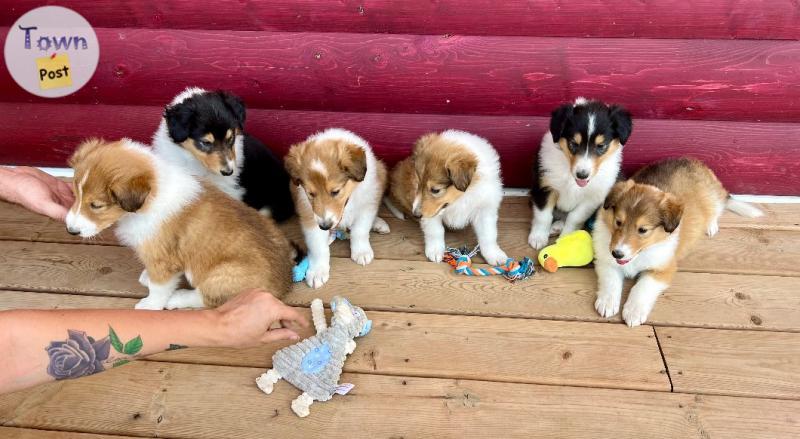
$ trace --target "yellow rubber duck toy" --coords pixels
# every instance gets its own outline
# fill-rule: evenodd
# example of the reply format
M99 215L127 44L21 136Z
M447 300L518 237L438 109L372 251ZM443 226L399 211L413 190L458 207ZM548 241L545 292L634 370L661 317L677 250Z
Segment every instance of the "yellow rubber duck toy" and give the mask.
M548 272L554 272L561 267L576 267L588 265L593 259L593 247L591 235L586 230L578 230L557 239L555 243L542 249L538 255L538 260L541 266Z

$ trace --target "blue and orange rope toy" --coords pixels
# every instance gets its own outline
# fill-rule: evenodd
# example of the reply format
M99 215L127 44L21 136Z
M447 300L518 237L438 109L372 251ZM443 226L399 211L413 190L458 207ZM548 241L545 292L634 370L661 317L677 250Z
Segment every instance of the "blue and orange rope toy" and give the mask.
M520 280L524 280L535 274L534 264L530 258L526 257L519 261L517 261L512 258L508 258L504 264L499 266L492 266L485 268L473 267L472 263L472 259L479 251L479 245L470 251L468 247L465 246L460 248L448 248L443 259L446 262L454 268L457 274L472 276L481 276L502 275L512 283Z

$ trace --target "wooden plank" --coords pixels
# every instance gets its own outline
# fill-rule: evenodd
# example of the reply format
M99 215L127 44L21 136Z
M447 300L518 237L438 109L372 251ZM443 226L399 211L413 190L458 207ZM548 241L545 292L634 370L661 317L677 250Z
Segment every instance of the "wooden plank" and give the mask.
M291 0L269 5L257 3L226 3L226 13L207 17L195 14L200 3L189 0L162 2L151 0L96 1L66 0L58 4L79 11L94 27L142 27L147 28L332 32L549 36L592 37L800 39L800 20L791 1L740 0L733 2L706 0L687 2L678 0L634 3L621 0L556 3L544 0L534 1L510 0L499 2L488 0L421 2L399 2L387 0L324 2L312 0ZM43 3L35 0L16 0L10 6L11 13L0 16L0 26L10 26L19 15ZM476 25L474 17L481 17L480 26Z
M662 158L689 154L708 163L731 192L738 193L785 195L800 195L800 172L793 160L792 147L784 139L800 137L800 123L744 123L705 121L636 120L633 136L626 146L624 170L630 174L643 165ZM537 152L541 136L547 129L547 118L512 116L414 115L408 114L315 112L250 109L248 113L248 130L280 154L284 154L290 145L323 128L337 126L353 130L370 142L379 157L391 164L407 156L414 141L424 133L451 128L469 130L487 138L500 153L504 181L507 187L530 187L532 159ZM5 134L8 147L0 149L0 163L48 166L66 166L66 160L81 141L92 136L111 138L128 137L148 143L161 115L161 106L140 107L134 106L0 103L0 128Z
M800 118L800 83L797 67L800 41L628 39L439 36L333 33L292 33L95 28L104 57L88 85L60 101L72 103L136 104L162 106L189 84L215 89L221 85L242 96L250 107L295 110L549 116L553 108L580 95L626 104L636 118L661 118L795 122ZM46 102L18 88L6 70L0 70L0 94L5 101ZM0 36L10 29L0 27Z
M116 439L133 438L133 436L105 435L59 431L53 431L36 429L18 428L0 426L0 437L7 439Z
M550 384L669 391L670 386L657 344L650 327L642 327L632 330L622 325L573 322L543 321L503 318L459 316L370 311L368 316L373 322L373 330L369 336L358 340L359 348L346 365L345 371L394 375ZM278 343L249 349L190 349L166 352L148 358L164 361L270 368L272 354L289 343ZM133 299L0 291L0 310L7 308L131 308ZM312 335L313 329L300 334L304 337ZM609 350L615 351L613 356L603 355ZM309 308L302 308L304 312L310 317Z
M682 392L754 396L776 398L800 399L800 334L679 328L658 328L657 332L672 379L675 391Z
M394 311L563 320L604 321L593 308L597 280L592 269L565 269L554 274L540 273L530 281L512 284L497 278L479 279L456 276L445 266L425 262L376 260L366 270L354 264L348 259L334 258L332 279L326 287L314 291L299 283L284 301L297 306L308 306L312 298L319 297L327 301L344 290L352 301L369 310ZM679 272L667 293L660 298L648 322L655 325L788 331L800 332L800 295L797 289L797 278L771 276L737 275ZM101 276L90 283L80 283L87 275L69 269L49 279L29 281L16 288L50 290L78 293L86 296L47 295L42 293L31 294L8 291L0 292L0 308L67 306L82 307L133 306L134 298L123 301L95 298L102 295L142 297L146 292L137 285L138 268L124 269L116 267L115 271L121 279L111 281ZM37 278L35 270L19 268L12 275L0 270L0 282L6 284L12 279ZM99 253L80 251L84 255L93 255L89 261L81 261L80 266L99 265L103 259L116 259L120 256L106 256L113 247L99 247L105 251ZM36 266L41 262L22 260L18 267ZM77 250L68 246L63 251ZM370 282L364 282L366 272ZM620 321L616 315L611 321Z
M291 400L300 393L285 382L278 383L272 396L261 393L252 382L264 369L143 362L136 362L117 369L75 381L63 381L0 397L0 423L8 426L89 431L97 433L186 438L219 438L308 437L353 438L353 420L357 418L359 435L366 437L441 437L445 438L522 437L571 438L580 437L659 438L692 437L732 437L741 438L788 437L797 433L799 402L650 392L401 377L361 374L343 374L341 381L356 384L347 396L336 396L332 401L312 405L310 418L300 419L289 410Z

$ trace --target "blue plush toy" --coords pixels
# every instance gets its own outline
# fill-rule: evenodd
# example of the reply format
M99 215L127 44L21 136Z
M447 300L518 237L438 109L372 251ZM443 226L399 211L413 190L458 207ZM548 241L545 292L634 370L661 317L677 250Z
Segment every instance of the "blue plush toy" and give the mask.
M299 263L293 267L292 272L292 278L293 282L300 282L304 280L306 276L307 272L309 268L309 259L306 255ZM349 239L349 235L345 231L339 230L331 231L329 241L329 246L335 239L344 240Z

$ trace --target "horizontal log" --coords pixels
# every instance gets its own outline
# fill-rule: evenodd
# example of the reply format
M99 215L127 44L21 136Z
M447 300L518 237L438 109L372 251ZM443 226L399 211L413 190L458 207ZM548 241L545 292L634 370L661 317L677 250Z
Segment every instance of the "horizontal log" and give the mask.
M252 108L374 112L511 115L548 115L556 105L582 95L625 104L637 118L663 118L768 121L796 121L800 116L800 41L541 38L518 37L426 36L409 35L166 30L98 28L97 33L102 52L100 63L91 81L78 92L59 101L73 103L163 105L187 85L228 89L242 96ZM28 94L12 81L6 69L0 69L0 98L20 102L53 102ZM8 28L0 28L0 34L6 35Z
M190 0L157 1L153 0L62 0L56 4L74 9L96 27L123 27L189 29L383 33L531 36L681 38L800 39L800 17L796 12L796 4L789 0L741 0L721 2L717 0L634 2L623 0L598 0L575 2L559 2L552 0L469 0L442 0L434 2L381 0L347 0L334 2L314 0L295 0L276 2L225 2L224 13L210 15L197 13L198 9L213 3ZM0 17L0 26L10 26L19 15L46 2L39 0L14 0L10 6L11 12Z
M797 167L793 144L786 139L800 139L800 123L740 123L717 121L644 120L635 120L634 132L625 149L624 169L630 173L643 165L662 158L689 155L702 160L712 167L729 190L734 193L785 195L800 195L800 171ZM538 150L540 137L547 130L547 119L539 117L427 115L374 113L314 112L252 109L248 113L247 129L279 153L284 153L292 143L300 141L311 133L330 126L340 126L357 132L371 143L379 156L391 164L407 155L415 139L427 132L452 128L468 130L487 138L499 150L505 184L510 187L529 187L532 159ZM111 138L128 137L147 142L157 127L161 112L161 107L93 105L0 103L0 129L4 134L4 146L0 150L0 163L48 166L65 166L66 160L80 141L91 136Z

